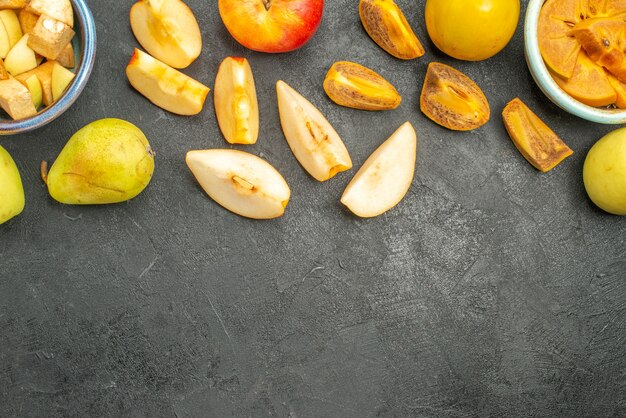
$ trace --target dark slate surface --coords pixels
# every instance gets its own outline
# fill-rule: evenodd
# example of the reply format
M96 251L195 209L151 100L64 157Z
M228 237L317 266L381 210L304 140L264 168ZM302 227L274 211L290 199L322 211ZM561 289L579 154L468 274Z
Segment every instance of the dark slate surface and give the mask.
M224 211L202 193L183 163L186 150L225 146L214 116L211 96L199 118L174 117L153 106L128 86L123 71L135 44L127 18L132 1L91 1L99 34L97 66L89 85L73 108L56 123L32 134L0 139L21 168L28 201L24 214L0 229L0 416L230 417L515 416L609 417L626 415L626 263L625 220L599 212L587 199L580 179L584 157L594 141L613 128L581 121L555 108L535 86L524 64L521 24L512 43L497 57L477 64L448 59L428 43L423 20L424 1L399 1L429 52L424 58L410 62L397 61L378 48L359 25L356 1L328 0L323 23L312 43L295 53L277 56L252 53L237 45L222 26L214 1L189 1L203 29L204 53L186 72L211 86L220 60L229 54L248 56L255 72L261 106L262 125L259 144L245 149L269 159L289 181L294 195L284 218L269 222L253 222ZM291 84L321 109L343 137L357 166L404 121L409 120L416 126L420 143L415 181L406 199L393 211L377 219L360 221L337 204L351 172L322 185L309 178L292 156L280 131L273 83L280 78ZM73 132L89 122L104 117L122 117L142 127L158 154L155 177L147 190L132 202L106 207L69 207L52 202L38 176L39 161L54 158ZM472 133L453 133L431 123L418 110L419 94L428 61L449 62L475 79L490 100L493 116L489 124ZM337 107L327 99L320 85L332 62L347 59L372 67L393 82L404 96L403 107L393 112L369 113ZM567 141L576 154L549 174L539 174L515 150L498 116L507 101L519 95Z

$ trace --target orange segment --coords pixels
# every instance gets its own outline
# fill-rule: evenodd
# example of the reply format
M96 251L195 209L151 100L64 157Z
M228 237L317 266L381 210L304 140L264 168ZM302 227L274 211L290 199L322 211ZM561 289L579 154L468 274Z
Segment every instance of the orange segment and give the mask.
M545 172L549 171L569 156L574 153L543 121L522 102L519 98L514 98L505 108L502 114L505 126L514 144L527 161L540 171Z
M572 76L567 80L560 78L557 74L553 74L553 78L562 89L575 99L590 106L597 107L607 106L614 103L616 99L616 93L609 81L606 73L604 69L589 59L584 51L580 51Z
M604 67L614 75L621 81L626 82L626 55L624 51L626 48L626 22L620 19L600 18L590 18L582 21L575 26L571 32L582 46L585 51L591 60Z
M548 67L555 73L564 78L571 78L581 46L574 37L570 34L571 28L581 20L581 16L584 17L580 0L547 0L543 6L540 13L538 25L538 37L540 50L543 58Z

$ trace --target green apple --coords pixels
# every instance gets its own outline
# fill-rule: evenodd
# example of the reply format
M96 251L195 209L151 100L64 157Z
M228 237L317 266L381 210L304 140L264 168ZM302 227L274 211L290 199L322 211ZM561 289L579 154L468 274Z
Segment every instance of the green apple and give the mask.
M0 225L18 215L23 211L25 204L25 197L22 183L20 175L16 165L9 153L0 145Z
M585 161L583 171L583 178L586 190L591 200L599 207L609 213L617 215L626 215L626 128L620 128L608 134L597 142L590 150Z

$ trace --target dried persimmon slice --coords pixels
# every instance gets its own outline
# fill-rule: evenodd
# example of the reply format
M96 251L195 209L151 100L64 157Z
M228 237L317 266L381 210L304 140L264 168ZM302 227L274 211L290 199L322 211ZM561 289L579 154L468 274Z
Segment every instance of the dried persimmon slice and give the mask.
M475 129L485 124L490 119L490 110L488 102L484 94L478 85L463 73L449 66L435 62L429 64L421 95L420 104L422 112L436 123L449 129L459 131L466 131Z
M518 98L515 98L505 106L502 114L505 126L514 144L519 151L529 163L542 172L547 172L556 166L566 158L574 153L543 121Z
M589 106L596 107L608 106L614 103L616 99L616 94L608 79L607 74L603 68L591 60L584 51L580 51L578 58L573 74L569 79L565 80L554 74L553 77L556 83L567 93L575 99Z
M566 79L571 77L576 63L578 54L581 48L579 43L570 33L571 30L580 20L585 18L583 8L580 0L547 0L542 7L539 17L538 26L538 39L540 51L546 64L553 72Z
M611 74L607 74L609 82L615 91L616 95L615 105L622 109L626 109L626 84L620 81Z

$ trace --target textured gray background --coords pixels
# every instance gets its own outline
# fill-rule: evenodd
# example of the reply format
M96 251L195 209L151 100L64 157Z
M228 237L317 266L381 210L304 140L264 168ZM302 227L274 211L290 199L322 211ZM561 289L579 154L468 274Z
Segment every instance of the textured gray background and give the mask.
M228 417L563 416L626 416L626 263L625 220L599 212L587 199L580 179L583 160L592 143L613 128L584 122L557 110L536 88L524 63L521 24L512 43L497 57L477 64L447 59L428 42L423 19L424 1L399 1L428 51L424 58L408 62L397 61L375 46L359 24L356 1L328 0L321 29L308 46L287 56L250 53L234 42L221 23L215 1L189 0L203 31L204 53L186 72L212 87L218 63L229 54L249 57L257 82L262 121L259 144L245 149L269 159L291 184L293 198L283 219L267 222L246 221L220 208L203 194L183 163L186 150L226 146L218 130L211 95L201 116L190 118L177 117L157 109L128 86L123 70L136 44L127 22L131 1L90 1L99 35L97 65L89 85L75 105L59 121L35 133L0 139L18 162L28 197L24 214L0 228L0 416ZM415 124L420 143L415 181L405 200L394 210L376 220L357 220L337 203L354 170L322 185L309 178L292 156L280 130L273 83L280 78L294 86L322 110L347 143L356 167L406 119ZM122 117L142 127L158 154L155 176L147 191L129 203L105 207L69 207L51 201L37 174L41 159L54 159L71 134L87 123L103 117ZM428 61L448 62L473 77L484 90L493 109L491 123L472 133L453 133L431 123L418 111L419 94ZM374 68L395 84L405 99L399 110L371 114L332 105L320 87L326 71L334 61L348 59ZM540 174L519 155L506 134L499 115L506 102L519 95L564 138L576 153L549 174Z

